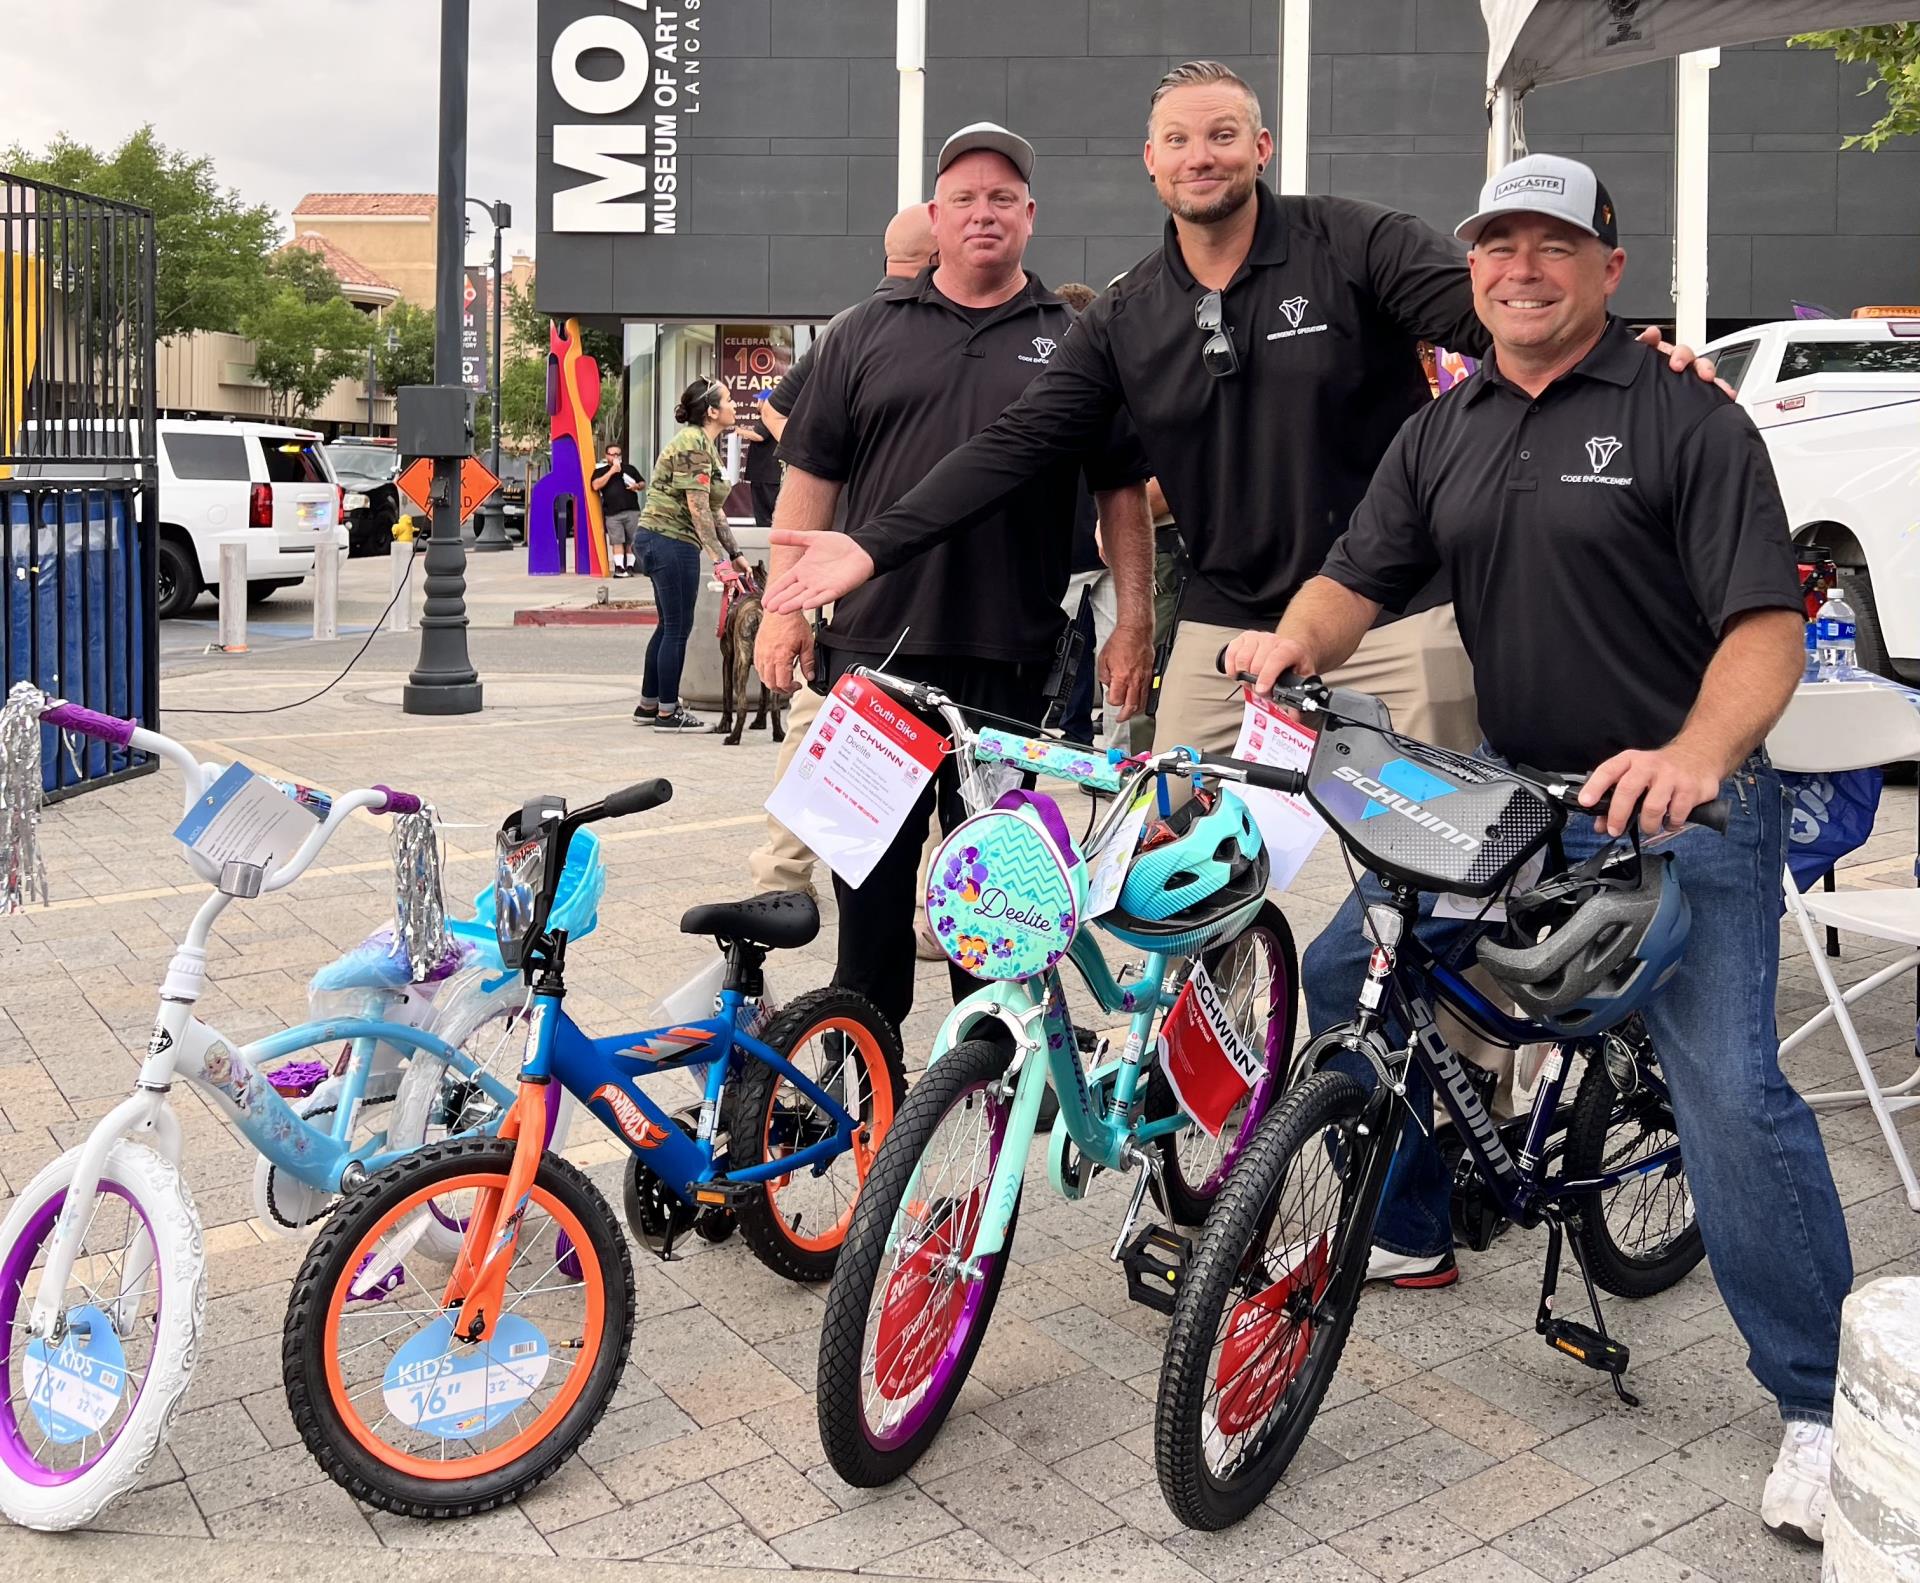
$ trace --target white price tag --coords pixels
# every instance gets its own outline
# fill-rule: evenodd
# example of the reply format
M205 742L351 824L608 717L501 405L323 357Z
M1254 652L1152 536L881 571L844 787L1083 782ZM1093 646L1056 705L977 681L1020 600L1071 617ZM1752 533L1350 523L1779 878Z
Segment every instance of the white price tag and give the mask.
M216 865L242 861L270 871L289 860L316 828L315 814L276 786L239 763L227 769L174 830L175 837Z
M1289 887L1326 829L1325 824L1304 797L1289 796L1249 786L1234 788L1247 801L1271 857L1270 890L1283 891ZM1290 718L1267 699L1256 697L1250 687L1243 689L1245 710L1233 757L1264 765L1303 771L1308 767L1316 735Z
M1261 1058L1241 1032L1203 966L1196 961L1189 978L1162 1025L1158 1043L1163 1070L1180 1105L1210 1136L1219 1137L1230 1113L1260 1078Z
M1150 781L1138 793L1133 804L1114 829L1113 833L1097 850L1085 856L1089 872L1087 902L1083 917L1089 921L1103 915L1115 906L1120 895L1126 873L1138 846L1153 804L1154 788Z
M856 677L844 676L824 702L799 751L765 803L765 809L813 851L847 884L859 887L888 848L950 749L944 737L881 689Z

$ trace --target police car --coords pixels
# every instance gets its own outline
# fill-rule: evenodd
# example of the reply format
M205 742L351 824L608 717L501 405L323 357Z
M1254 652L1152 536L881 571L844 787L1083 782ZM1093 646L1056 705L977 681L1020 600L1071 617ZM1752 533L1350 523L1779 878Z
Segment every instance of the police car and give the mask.
M1719 339L1706 348L1766 439L1797 545L1824 545L1838 565L1844 594L1856 613L1860 665L1920 685L1920 308L1912 316L1786 321L1761 325Z

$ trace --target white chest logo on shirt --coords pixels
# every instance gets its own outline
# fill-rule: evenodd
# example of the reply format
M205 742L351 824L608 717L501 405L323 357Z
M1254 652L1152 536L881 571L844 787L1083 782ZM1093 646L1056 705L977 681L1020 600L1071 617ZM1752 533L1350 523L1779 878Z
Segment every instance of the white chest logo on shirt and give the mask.
M1609 476L1603 471L1623 449L1623 442L1614 436L1594 436L1584 443L1590 470L1583 474L1563 473L1560 481L1567 483L1590 483L1621 487L1630 486L1633 481L1631 476Z
M1050 358L1058 343L1054 339L1043 336L1035 336L1031 343L1038 356L1019 355L1019 361L1035 364L1049 365Z
M1302 321L1310 305L1309 300L1302 295L1282 300L1278 305L1290 328L1269 333L1266 337L1268 342L1288 340L1298 336L1325 332L1328 328L1328 324L1303 325Z

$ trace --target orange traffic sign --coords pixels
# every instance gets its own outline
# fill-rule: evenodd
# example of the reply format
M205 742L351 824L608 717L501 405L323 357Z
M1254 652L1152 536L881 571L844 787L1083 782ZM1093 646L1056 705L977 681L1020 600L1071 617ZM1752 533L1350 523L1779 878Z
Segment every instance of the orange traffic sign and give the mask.
M430 515L431 509L430 496L435 464L431 458L421 457L410 464L397 476L396 483L400 491L416 504L421 512Z
M461 520L463 524L471 518L483 502L500 487L501 479L475 457L469 456L463 460L461 471Z

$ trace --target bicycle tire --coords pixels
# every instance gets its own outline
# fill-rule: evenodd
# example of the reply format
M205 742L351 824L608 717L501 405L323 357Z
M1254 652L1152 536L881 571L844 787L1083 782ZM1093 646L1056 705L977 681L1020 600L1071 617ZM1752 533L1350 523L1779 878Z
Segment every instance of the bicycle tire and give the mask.
M15 1524L44 1531L64 1531L80 1526L141 1481L191 1383L208 1293L201 1221L177 1167L152 1150L121 1139L109 1149L101 1177L102 1189L127 1200L151 1235L158 1280L146 1372L124 1417L96 1457L74 1469L49 1468L29 1443L14 1407L12 1340L0 1358L0 1508ZM15 1336L34 1255L52 1234L78 1161L78 1147L43 1168L16 1199L0 1232L0 1335ZM27 1374L24 1353L19 1366L23 1381ZM77 1287L69 1286L70 1315ZM148 1324L143 1311L134 1324Z
M1646 1176L1632 1178L1609 1194L1597 1192L1581 1196L1576 1235L1586 1267L1598 1286L1617 1297L1640 1298L1666 1291L1686 1276L1704 1257L1704 1245L1682 1161L1659 1172L1659 1188L1648 1189ZM1566 1177L1577 1178L1595 1175L1605 1167L1630 1158L1643 1146L1660 1147L1662 1138L1679 1139L1670 1105L1647 1089L1625 1101L1635 1133L1624 1142L1610 1142L1617 1134L1616 1089L1605 1062L1590 1054L1568 1121L1563 1166ZM1640 1183L1641 1201L1651 1203L1648 1193L1662 1190L1684 1194L1684 1225L1675 1230L1670 1212L1666 1232L1650 1251L1637 1251L1624 1243L1614 1224L1618 1196L1634 1188Z
M1370 1173L1372 1152L1393 1134L1379 1129L1356 1148L1352 1125L1368 1110L1368 1093L1346 1073L1325 1070L1296 1085L1264 1123L1221 1194L1180 1280L1156 1404L1155 1461L1160 1487L1170 1509L1187 1528L1217 1531L1243 1518L1266 1497L1298 1452L1337 1368L1364 1282L1374 1207L1360 1208L1368 1224L1359 1225L1355 1196ZM1345 1244L1336 1267L1312 1266L1316 1248L1340 1248L1334 1229L1319 1232L1276 1280L1233 1302L1257 1249L1264 1283L1268 1235L1296 1161L1310 1152L1343 1179L1339 1200ZM1241 1430L1220 1431L1230 1414L1258 1413L1259 1432L1243 1447L1243 1470L1225 1479L1209 1467L1208 1436L1227 1438ZM1283 1330L1272 1327L1302 1270L1313 1269L1314 1307L1331 1306L1333 1314L1303 1328L1293 1313ZM1349 1126L1345 1167L1328 1148L1324 1135L1334 1126ZM1263 1409L1261 1399L1278 1380L1279 1397ZM1206 1417L1210 1400L1216 1404L1211 1429ZM1254 1349L1237 1360L1233 1346Z
M790 1280L812 1283L831 1278L861 1190L907 1091L904 1057L896 1030L870 1001L853 991L827 987L796 998L780 1011L764 1035L762 1041L805 1070L795 1058L816 1035L838 1032L858 1049L870 1117L850 1151L855 1184L833 1224L817 1237L800 1231L805 1208L778 1202L784 1188L770 1184L735 1204L737 1226L745 1242L764 1265ZM804 1118L776 1115L783 1091L802 1099L771 1066L742 1055L744 1067L732 1100L727 1169L736 1172L769 1160L778 1130L805 1127ZM818 1180L826 1180L844 1161L837 1156ZM836 1098L847 1100L844 1081ZM821 1082L822 1072L807 1073ZM860 1110L847 1106L859 1121Z
M1155 1140L1162 1159L1160 1186L1163 1205L1176 1224L1201 1226L1238 1161L1283 1093L1298 1015L1298 957L1291 931L1282 910L1269 899L1245 930L1202 956L1210 976L1218 977L1213 967L1240 941L1254 935L1268 939L1278 968L1272 988L1266 1038L1267 1062L1265 1076L1251 1093L1237 1121L1230 1115L1216 1157L1210 1147L1214 1142L1195 1126ZM1161 1067L1156 1062L1148 1074L1143 1112L1150 1121L1173 1115L1179 1104ZM1199 1163L1205 1174L1181 1158L1182 1144L1205 1139Z
M886 1268L894 1228L904 1197L944 1119L1003 1079L1013 1056L1009 1046L995 1041L969 1040L944 1055L916 1082L879 1153L860 1196L827 1297L817 1372L817 1414L822 1443L837 1474L850 1485L865 1488L890 1483L907 1472L935 1439L965 1381L989 1324L1007 1266L1018 1216L1017 1202L1004 1247L981 1282L979 1303L968 1314L963 1301L935 1367L947 1370L907 1415L907 1431L889 1445L877 1444L868 1427L865 1412L866 1339L875 1290ZM991 1155L996 1161L1005 1142L1004 1119Z
M428 1146L376 1174L341 1202L315 1239L296 1277L288 1305L283 1348L286 1399L295 1425L319 1466L355 1499L416 1519L474 1516L521 1497L560 1470L601 1419L617 1388L631 1348L635 1284L628 1247L613 1211L583 1172L555 1154L543 1154L529 1198L559 1227L556 1205L592 1249L593 1262L578 1260L582 1288L591 1291L590 1268L598 1284L597 1340L584 1382L549 1429L497 1465L469 1475L426 1476L394 1465L399 1459L423 1463L394 1449L384 1458L354 1432L340 1405L350 1399L333 1355L332 1319L346 1301L339 1289L358 1275L363 1247L424 1193L459 1181L504 1188L516 1145L499 1139L472 1139ZM552 1412L552 1403L535 1414L534 1429ZM531 1432L524 1431L506 1443L509 1451Z

